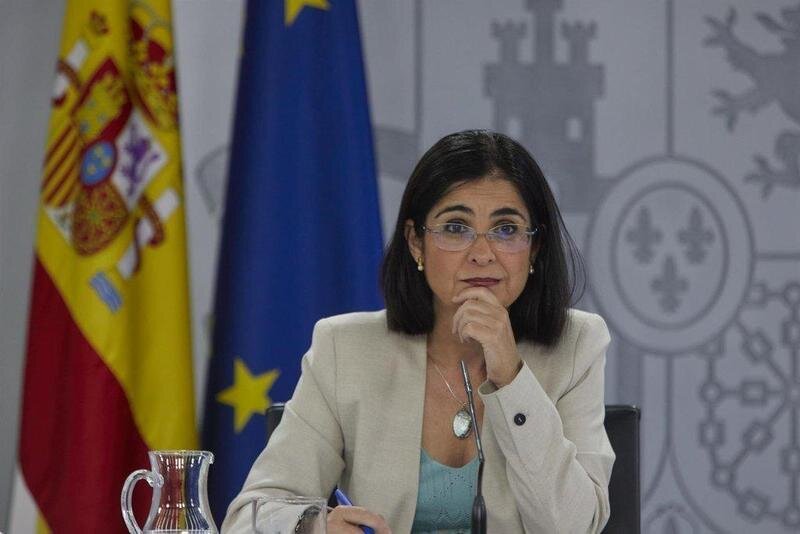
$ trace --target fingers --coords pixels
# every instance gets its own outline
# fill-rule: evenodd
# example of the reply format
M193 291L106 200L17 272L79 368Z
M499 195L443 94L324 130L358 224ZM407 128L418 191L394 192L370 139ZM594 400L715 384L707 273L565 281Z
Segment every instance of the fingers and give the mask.
M463 342L467 336L482 342L490 339L483 337L479 339L468 334L475 333L480 334L484 332L484 328L475 328L481 326L485 327L486 335L493 332L499 336L511 328L507 310L499 304L493 294L488 291L473 292L469 293L480 298L468 298L464 300L454 314L451 327L451 332L458 335ZM476 325L465 330L468 324L472 324L477 323ZM458 296L453 301L465 295L464 291ZM473 289L486 289L484 288L469 288Z
M486 366L487 378L502 387L517 375L521 361L516 346L516 342L507 309L501 305L492 292L486 288L474 287L466 289L453 298L453 302L462 302L453 316L451 332L458 335L461 342L473 340L481 345Z
M464 302L471 299L480 301L500 306L499 301L493 292L489 289L485 287L468 287L457 294L452 301L455 303Z
M342 533L363 534L358 525L362 525L370 527L374 529L376 534L391 534L391 531L385 519L381 515L370 511L362 507L352 506L338 506L328 513L327 523L329 533Z
M464 342L471 340L476 341L482 345L486 345L488 340L494 337L495 330L477 322L471 321L466 321L460 328L458 332L460 340Z
M488 341L505 330L505 323L503 317L497 317L498 312L494 310L487 310L478 305L470 303L465 303L456 312L453 319L452 332L459 335L460 340L473 339L480 342L484 342Z
M329 534L364 534L360 527L341 521L334 521L329 515L328 519L326 532Z
M472 316L483 315L488 317L493 315L497 311L488 304L472 300L468 300L461 305L456 311L453 316L451 332L456 333L456 325L460 324L464 317L468 314Z
M463 319L464 314L471 310L479 312L488 317L493 316L502 321L507 317L507 311L499 302L496 297L489 289L482 287L471 287L462 291L452 299L454 303L462 303L454 314L453 323L451 331L455 334L458 329L457 326Z

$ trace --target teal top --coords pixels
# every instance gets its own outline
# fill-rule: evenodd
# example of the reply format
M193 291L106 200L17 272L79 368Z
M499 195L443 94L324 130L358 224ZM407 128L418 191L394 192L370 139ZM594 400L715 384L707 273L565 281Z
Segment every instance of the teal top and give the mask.
M471 511L474 498L478 467L478 460L477 456L467 464L459 468L451 467L440 463L430 457L425 450L421 448L419 486L416 510L412 528L412 534L469 534L471 527Z

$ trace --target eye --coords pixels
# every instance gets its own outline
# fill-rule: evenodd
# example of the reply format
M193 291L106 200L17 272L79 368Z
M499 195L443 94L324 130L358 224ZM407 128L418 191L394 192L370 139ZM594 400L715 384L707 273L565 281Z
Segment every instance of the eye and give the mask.
M441 225L442 231L448 234L462 234L468 232L469 228L465 225L460 223L454 222L449 222Z
M506 223L494 227L493 232L500 237L510 237L515 235L520 232L519 225Z

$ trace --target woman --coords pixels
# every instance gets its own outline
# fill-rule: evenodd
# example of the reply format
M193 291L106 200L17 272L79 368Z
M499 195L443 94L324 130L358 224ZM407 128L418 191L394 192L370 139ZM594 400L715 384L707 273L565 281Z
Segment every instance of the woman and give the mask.
M464 361L476 390L476 412L485 454L483 492L488 513L488 532L600 532L609 517L608 482L615 457L604 430L603 374L609 333L598 315L568 309L572 292L567 257L576 258L555 201L538 165L521 145L504 135L486 131L466 131L444 137L422 157L409 180L382 270L386 311L350 314L324 319L315 326L311 348L303 359L301 379L268 446L256 461L239 496L231 504L222 530L247 529L252 497L284 493L324 496L338 484L358 507L337 507L328 513L328 532L355 532L358 524L389 532L468 532L477 466L476 449L464 411L466 399L458 361Z

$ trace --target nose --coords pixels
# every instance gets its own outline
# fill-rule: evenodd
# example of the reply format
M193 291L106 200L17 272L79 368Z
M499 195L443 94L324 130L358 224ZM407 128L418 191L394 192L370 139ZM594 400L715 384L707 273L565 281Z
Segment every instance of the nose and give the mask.
M469 250L468 259L469 261L478 265L487 265L495 262L495 255L491 245L485 234L479 234L470 246Z

